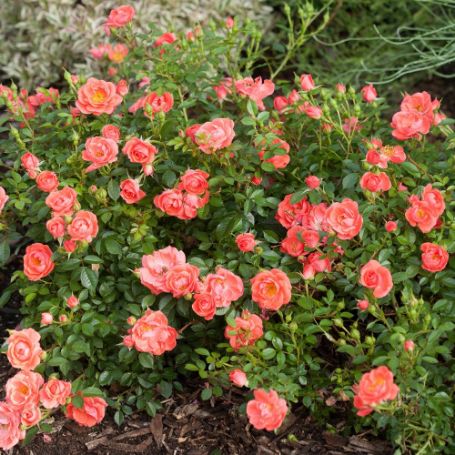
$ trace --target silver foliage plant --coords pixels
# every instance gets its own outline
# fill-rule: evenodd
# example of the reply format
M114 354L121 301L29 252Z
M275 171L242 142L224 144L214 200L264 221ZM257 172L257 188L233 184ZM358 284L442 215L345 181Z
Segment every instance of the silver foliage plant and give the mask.
M264 29L270 24L272 9L266 5L266 0L138 0L131 1L123 0L0 0L0 41L2 48L0 54L0 78L5 81L13 80L18 82L21 87L31 89L39 85L47 86L61 79L63 67L73 72L82 72L88 75L96 71L97 64L90 56L89 49L98 44L107 40L102 26L110 9L126 4L132 4L139 13L135 18L135 26L141 31L146 31L150 22L164 31L186 31L198 23L205 23L211 19L222 19L230 15L237 16L243 20L250 18L258 21Z

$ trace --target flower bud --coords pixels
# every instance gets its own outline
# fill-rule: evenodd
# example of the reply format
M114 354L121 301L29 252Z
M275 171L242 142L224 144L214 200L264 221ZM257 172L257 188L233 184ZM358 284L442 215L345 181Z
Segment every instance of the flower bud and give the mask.
M137 319L133 316L131 316L127 318L127 323L132 326L136 323Z
M59 316L59 320L62 324L63 323L67 322L68 319L66 315L63 314Z
M405 340L404 345L404 350L407 352L411 352L413 351L415 347L415 342L414 344L413 340Z
M51 313L45 312L41 314L41 324L44 325L48 325L52 324L53 320L53 317Z
M339 318L335 318L333 321L336 326L340 327L344 327L343 320Z

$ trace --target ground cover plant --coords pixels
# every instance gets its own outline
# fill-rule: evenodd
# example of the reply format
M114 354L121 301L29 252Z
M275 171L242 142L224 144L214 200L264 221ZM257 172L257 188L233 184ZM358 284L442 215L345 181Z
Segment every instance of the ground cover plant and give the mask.
M261 56L260 35L252 23L243 27L234 19L184 34L136 34L134 24L137 13L128 5L112 11L104 24L111 40L109 48L101 44L98 57L111 60L106 74L95 77L65 73L68 90L38 89L32 95L15 87L0 87L6 113L1 144L0 217L0 261L4 264L23 250L23 267L13 273L11 286L2 292L0 306L16 291L23 297L21 329L12 330L3 347L11 365L20 371L5 384L6 399L0 404L0 447L7 449L49 427L45 419L58 408L81 425L92 426L102 421L107 407L114 409L117 424L138 408L153 416L161 407L160 401L185 388L185 378L196 375L202 379L201 399L214 401L231 387L245 388L245 406L239 410L256 429L272 431L280 427L297 402L322 421L345 408L351 411L343 433L367 429L374 434L386 434L398 453L449 453L454 445L450 419L453 415L453 304L455 293L453 192L454 136L442 104L426 92L406 94L396 102L392 119L383 115L386 104L371 84L357 91L352 87L319 85L317 75L300 74L278 86L272 79L253 77L255 64Z

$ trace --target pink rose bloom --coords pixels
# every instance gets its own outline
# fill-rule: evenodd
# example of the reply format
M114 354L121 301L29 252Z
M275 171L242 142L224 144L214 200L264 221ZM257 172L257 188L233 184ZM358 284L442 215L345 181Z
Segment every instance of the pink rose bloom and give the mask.
M413 340L405 340L404 344L404 348L405 352L411 352L413 351L415 347L415 342L414 344Z
M123 97L127 95L129 91L129 89L127 81L124 79L123 79L119 81L116 86L116 92Z
M90 48L90 53L94 59L99 60L101 60L109 51L111 47L109 44L100 44L95 47L91 49Z
M135 15L135 10L133 6L127 5L123 5L119 7L111 10L107 19L105 25L110 28L119 28L123 27L132 21Z
M284 272L278 269L271 269L271 270L258 273L251 281L252 299L261 309L270 310L277 310L290 302L292 294L292 286L288 277Z
M425 116L432 118L434 110L439 108L440 104L438 100L431 100L431 95L427 92L418 92L411 95L406 94L403 99L400 106L401 111L408 112L412 112L420 115Z
M108 124L102 127L101 133L102 137L106 138L107 139L111 139L118 143L120 139L120 130L117 126L110 124Z
M55 173L50 171L44 171L40 173L36 178L36 182L37 186L41 191L49 193L58 189L59 183L58 179Z
M336 85L336 89L339 93L343 93L343 95L346 91L346 87L345 85L341 83L337 83Z
M436 188L432 188L432 184L429 184L424 187L422 194L422 200L429 203L433 212L434 216L438 217L442 215L445 210L445 203L443 194Z
M138 202L146 196L146 193L142 190L140 188L138 181L133 179L126 179L120 183L120 191L121 189L120 195L125 202L129 204L133 204Z
M320 180L317 176L311 175L307 177L306 176L305 181L306 185L311 189L315 189L319 188L320 184Z
M260 110L264 110L265 108L263 101L263 99L273 94L275 87L274 83L270 80L266 80L265 79L263 83L261 76L255 79L248 77L242 80L235 81L235 87L238 93L248 97L255 102Z
M307 215L310 209L310 205L305 198L295 204L291 204L290 199L291 201L292 194L289 194L279 203L277 212L275 218L282 226L288 229L294 225L299 224L299 219L305 215Z
M259 430L263 430L272 431L280 427L284 420L288 411L288 408L285 400L279 397L276 391L272 389L268 392L262 389L256 389L254 392L254 399L249 401L247 404L246 411L249 421L253 427Z
M80 210L82 211L77 212L71 223L68 227L68 233L72 240L77 240L81 241L84 240L90 242L95 238L98 233L98 222L97 218L95 214L89 211Z
M394 232L397 228L398 226L396 222L394 221L389 221L385 223L385 228L387 232Z
M232 142L235 135L234 128L234 122L228 118L218 118L210 122L205 123L200 126L195 134L195 139L196 143L203 152L207 154L211 154L218 150L228 147Z
M287 233L286 238L281 243L281 251L294 257L298 257L306 253L306 249L311 249L316 248L319 244L319 234L317 230L307 229L305 227L296 225L290 228Z
M117 143L113 139L109 139L102 137L91 137L86 140L85 147L82 153L83 160L93 163L84 171L87 173L100 168L113 162L117 161L118 149Z
M104 418L107 405L106 401L99 397L83 397L83 404L82 408L76 408L71 402L66 409L66 414L68 418L72 419L81 425L81 426L92 427L100 423Z
M176 341L178 334L174 328L168 325L168 318L160 311L153 311L148 309L143 316L135 323L132 329L131 335L134 342L135 349L141 352L147 352L153 355L162 355L164 352L173 350L176 346Z
M244 292L244 286L241 278L223 267L218 267L215 274L211 274L207 275L201 287L201 292L210 294L214 300L217 308L220 307L226 307L236 300L240 299Z
M363 375L358 385L352 386L355 393L354 401L354 405L358 410L357 415L361 416L365 416L373 412L374 407L382 403L382 402L395 399L399 392L399 388L394 382L394 377L392 372L385 366L380 366Z
M307 280L313 279L316 273L331 272L331 267L330 258L324 257L322 253L318 252L314 252L309 255L305 260L303 268L303 278Z
M0 215L6 204L9 199L9 197L6 193L5 189L4 188L0 186Z
M362 99L368 103L371 103L377 99L377 94L376 90L372 84L368 84L370 85L365 86L361 89Z
M37 177L39 170L39 166L40 162L38 158L30 152L26 152L21 158L21 163L28 175L31 179L35 179Z
M39 405L32 403L27 403L21 411L21 423L26 427L31 427L37 425L41 421L42 417Z
M311 74L302 74L300 77L300 84L303 91L310 91L314 89L315 87L315 85Z
M150 78L148 77L143 77L139 83L139 88L142 88L148 86L150 83Z
M245 372L239 369L233 369L229 374L229 379L232 383L238 387L243 387L248 385L248 381Z
M156 251L149 255L144 255L142 258L142 268L139 269L139 273L142 284L152 291L153 294L157 295L163 292L169 292L169 289L166 283L166 276L168 271L178 265L186 264L186 257L183 251L182 252L171 246L167 247Z
M245 233L237 235L235 241L239 250L245 253L246 252L250 252L254 250L256 243L255 237L254 234L250 233Z
M274 98L274 108L280 113L282 113L289 105L290 104L287 97L283 96L278 96Z
M129 52L128 48L125 44L119 43L109 49L108 54L108 59L114 63L119 64L125 59Z
M202 124L195 124L186 128L185 132L185 136L189 138L193 143L197 145L196 138L196 134L201 125Z
M126 143L122 150L123 153L126 154L132 163L137 163L141 164L145 175L149 175L153 174L153 162L158 151L155 146L148 142L135 137L133 137Z
M360 269L360 284L365 287L373 290L374 297L379 298L385 297L389 293L393 286L392 275L388 269L375 260L371 260Z
M229 77L227 77L222 80L218 86L214 86L213 88L216 93L218 100L222 101L223 100L230 94L232 93L233 80Z
M438 217L435 213L434 208L431 203L431 202L423 200L424 201L419 200L416 196L411 196L410 201L412 206L408 208L405 213L405 217L408 222L411 226L417 226L423 233L427 233L431 231L436 225L438 221Z
M367 172L362 175L360 182L360 185L363 190L367 190L371 192L375 192L386 191L390 190L391 186L391 182L387 174L383 172L376 174L371 172Z
M175 298L179 298L192 293L197 289L199 282L199 275L200 271L199 268L193 265L185 263L172 267L166 274L166 287L173 296Z
M96 116L104 114L112 114L117 107L122 102L123 98L117 94L115 84L93 78L89 78L87 82L78 89L78 98L76 102L76 107L84 114L92 114Z
M258 315L252 314L247 310L244 310L241 315L235 318L235 327L227 325L225 329L225 336L229 341L232 348L236 351L243 347L254 345L256 340L262 337L263 333L263 325L262 320Z
M431 121L427 118L413 112L409 112L399 111L393 115L391 125L393 129L392 134L393 137L399 140L407 140L413 138L418 138L422 134L427 134L431 127Z
M309 117L317 120L321 118L323 113L321 108L312 104L308 102L306 102L301 106L301 110Z
M27 246L23 260L24 264L24 273L30 281L37 281L50 274L53 270L55 265L52 259L52 251L48 246L40 243L34 243L34 244Z
M53 320L53 318L52 314L47 312L43 312L41 315L41 325L48 325L52 324Z
M65 229L66 227L64 219L60 216L54 216L53 218L49 219L46 223L46 228L50 234L51 234L54 239L62 238L65 234Z
M158 95L156 92L152 92L144 98L143 104L144 114L146 117L153 118L154 114L161 112L167 113L173 106L174 100L172 94L168 92L164 92L162 95ZM150 110L151 114L147 111Z
M77 246L77 243L73 240L67 240L63 242L63 246L66 252L71 253L75 251Z
M153 201L155 206L160 210L164 212L170 216L174 216L180 219L187 219L184 209L184 195L182 191L178 189L168 189L159 194L155 196Z
M420 249L422 253L421 257L423 269L433 273L441 271L445 269L447 265L449 259L449 255L446 249L445 249L439 245L432 243L426 242L421 245Z
M194 170L188 169L180 178L179 188L193 194L198 195L203 195L208 189L208 180L209 174L199 169Z
M177 39L174 33L169 32L165 32L161 36L157 38L153 45L154 48L160 47L165 44L170 44L176 41Z
M28 371L21 371L7 381L5 386L6 402L18 410L22 410L26 404L33 404L37 405L39 402L39 390L44 382L43 377L38 373L26 370Z
M53 216L59 216L72 215L74 206L77 202L77 194L75 190L69 187L65 187L61 190L52 192L46 197L45 204L52 210Z
M357 305L358 309L362 311L366 311L368 309L369 305L369 301L364 299L365 300L358 300Z
M71 383L53 378L44 384L39 393L40 403L47 409L53 409L65 405L67 400L71 395Z
M0 449L8 450L18 444L20 440L24 439L26 434L25 430L21 429L21 414L11 405L5 402L0 402L0 423L2 430L0 433Z
M66 301L67 305L70 309L73 309L79 305L79 301L77 297L72 294Z
M359 233L363 224L363 219L358 210L358 203L348 198L346 198L340 203L334 203L327 209L326 216L327 223L336 233L338 238L345 240L351 239Z
M139 109L143 109L144 106L145 96L143 97L141 97L134 103L128 108L128 112L133 113L137 112Z
M206 320L210 320L214 318L217 308L214 300L209 293L199 293L194 295L194 301L192 305L192 308L195 313Z

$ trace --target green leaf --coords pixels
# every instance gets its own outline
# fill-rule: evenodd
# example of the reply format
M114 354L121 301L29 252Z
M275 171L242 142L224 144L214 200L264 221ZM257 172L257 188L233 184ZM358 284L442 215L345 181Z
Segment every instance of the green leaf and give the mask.
M109 197L115 201L117 201L120 195L120 190L119 186L116 182L115 180L110 180L107 186L107 190Z
M139 363L145 368L150 369L154 367L154 361L153 356L147 353L140 353L139 356Z
M358 173L352 173L347 175L343 178L342 185L343 189L350 189L354 188L358 180Z
M265 360L269 360L275 357L276 353L275 349L271 348L267 348L262 351L262 356Z
M119 426L121 426L124 420L124 416L123 412L119 411L116 411L114 415L114 419L115 423Z
M83 400L82 396L78 395L76 395L72 397L71 403L72 403L74 407L78 408L82 408L84 404L84 400Z
M89 387L84 389L83 390L83 395L89 397L97 396L99 397L103 397L104 395L102 391L99 388L95 387Z
M6 263L10 256L10 248L9 244L7 240L5 240L0 243L0 265L2 265Z
M117 255L121 255L122 253L122 248L120 244L113 238L109 238L104 241L104 244L106 248L106 249L110 254Z
M204 388L201 393L201 399L205 401L209 400L212 396L212 388Z
M96 288L98 281L98 277L96 273L92 270L84 266L81 270L80 277L82 286L92 291L94 291Z

